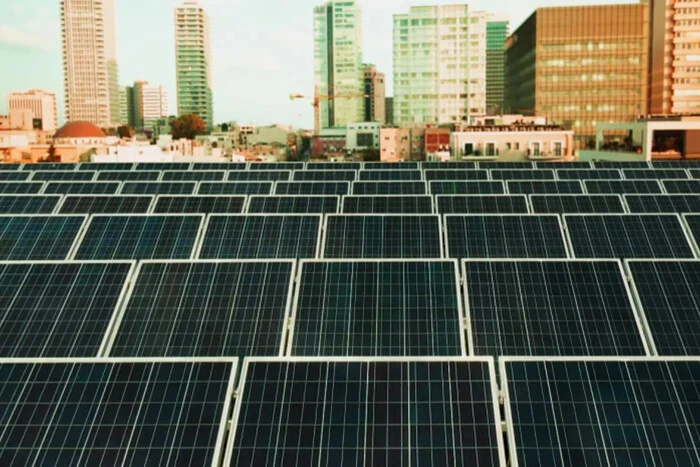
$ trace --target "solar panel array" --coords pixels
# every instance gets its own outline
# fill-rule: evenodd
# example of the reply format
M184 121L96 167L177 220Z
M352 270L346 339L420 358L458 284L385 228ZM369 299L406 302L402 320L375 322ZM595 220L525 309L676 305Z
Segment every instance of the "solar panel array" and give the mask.
M393 465L700 465L698 392L700 370L700 164L661 162L512 162L465 161L453 163L97 163L0 165L0 403L5 409L2 465L30 464Z

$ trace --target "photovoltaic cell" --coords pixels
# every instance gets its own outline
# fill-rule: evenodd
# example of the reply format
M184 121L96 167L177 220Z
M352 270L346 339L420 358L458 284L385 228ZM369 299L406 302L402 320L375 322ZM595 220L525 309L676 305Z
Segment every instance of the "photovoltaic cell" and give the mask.
M458 161L454 162L421 162L420 168L424 170L435 169L476 169L476 162Z
M473 360L415 361L390 360L312 361L299 360L266 361L251 359L246 362L244 385L237 400L226 465L264 465L274 467L297 465L472 465L505 466L502 446L500 422L495 404L496 393L490 362Z
M306 166L306 170L310 171L319 170L361 170L362 166L362 162L308 162Z
M109 355L128 357L182 357L280 356L293 281L295 262L288 261L243 262L146 262L141 265L119 323Z
M422 195L427 193L426 183L422 181L384 181L364 182L357 181L352 184L352 189L351 193L354 195Z
M593 167L590 162L577 161L575 162L536 162L535 166L538 169L546 169L569 170L583 170L592 169Z
M100 171L97 176L97 181L158 181L161 176L161 171L141 171Z
M374 162L365 162L362 168L365 170L420 170L419 162L400 162L396 163Z
M327 215L323 248L323 258L442 258L440 219L438 215L362 215L340 214L338 215Z
M17 171L21 169L21 164L17 163L3 163L1 164L0 165L0 171Z
M592 194L659 194L663 192L659 181L655 180L585 180L584 183L587 193Z
M647 358L619 359L590 359L521 360L508 358L502 371L506 382L506 418L512 422L509 437L512 455L522 467L549 465L607 465L611 466L698 465L697 443L700 412L697 408L697 388L700 383L700 362L696 359L675 361Z
M341 196L349 193L351 184L348 182L313 182L308 181L304 182L276 182L274 193L277 195L334 195Z
M686 179L690 178L688 172L685 170L680 168L674 169L671 168L667 169L626 169L622 171L626 179Z
M260 162L262 163L251 162L249 165L249 170L266 171L287 171L302 170L305 168L305 164L302 162Z
M162 175L162 181L223 181L226 175L226 171L205 170L200 171L164 171Z
M671 168L694 169L700 168L700 161L694 160L686 160L666 161L651 161L650 164L652 168L662 168L660 169Z
M436 195L437 212L441 214L513 214L518 213L527 214L529 211L527 198L523 195Z
M213 215L209 217L198 257L202 259L256 259L313 258L317 256L322 215L276 215L266 214L264 215Z
M23 164L21 170L26 171L72 171L77 169L78 164L72 163L30 163L26 164Z
M423 179L423 172L419 170L363 170L358 172L358 180L363 181L418 181Z
M35 261L44 260L67 260L69 255L86 219L86 216L18 216L0 216L0 260L22 261L27 260Z
M465 182L453 181L429 181L430 194L435 195L469 195L492 194L502 194L506 193L504 182L500 181L469 181Z
M622 172L618 169L599 169L581 170L561 169L557 171L557 177L561 180L622 180Z
M0 214L51 214L61 200L61 196L57 195L0 195Z
M535 168L533 162L516 162L480 161L478 169L494 169L517 170L526 170Z
M227 181L243 182L244 181L286 181L291 180L291 171L260 170L259 170L252 170L239 171L228 171Z
M274 182L200 182L197 194L202 195L250 195L257 194L268 195L272 193Z
M45 182L14 182L10 181L0 183L0 194L35 194L39 193L43 190L45 186Z
M45 187L43 193L46 194L79 194L106 195L115 194L121 189L121 182L48 182Z
M176 196L158 195L152 212L157 213L199 213L203 214L218 213L240 213L244 211L246 200L246 196Z
M177 170L190 170L192 164L188 163L168 162L157 162L153 163L143 162L137 164L135 170L142 171L154 171Z
M455 356L466 355L461 323L462 318L456 261L346 261L304 261L301 268L298 292L295 303L289 356Z
M424 176L426 181L442 180L451 181L455 181L460 180L464 181L471 180L488 180L488 170L482 170L467 169L463 170L443 170L431 169L424 171Z
M700 180L663 180L661 181L667 193L672 194L700 194Z
M626 264L633 280L632 285L639 302L640 311L643 315L653 341L652 343L656 354L664 356L700 356L700 287L700 261L659 260L655 261L631 260Z
M587 213L622 213L626 212L620 195L530 195L530 202L534 213L543 214Z
M149 212L151 204L154 198L153 196L121 195L111 195L107 196L101 195L96 196L66 195L58 213L63 214L132 214L145 213Z
M387 214L430 214L434 213L432 196L426 195L379 195L363 196L343 196L343 213Z
M631 213L700 213L700 194L672 194L670 195L625 195L624 197L627 205Z
M203 163L193 163L191 169L195 171L210 170L223 170L227 171L234 170L246 170L249 163L224 162L220 163L208 162Z
M113 163L80 163L77 170L98 171L129 171L134 169L135 163L128 163L117 162Z
M293 181L346 181L351 182L355 180L357 175L357 172L353 170L302 170L293 172Z
M584 194L584 188L581 182L577 180L559 180L555 181L539 180L524 180L520 181L507 181L507 191L511 194L522 194L526 195L537 194Z
M566 214L564 218L574 257L579 258L693 258L694 255L678 216L671 214L650 215L630 214L580 214Z
M644 161L631 161L627 162L621 161L596 161L592 163L596 169L646 169L650 167L648 162Z
M700 179L700 170L696 169L693 169L689 170L689 172L691 176L691 178L696 179Z
M568 256L559 217L555 215L444 215L447 252L447 257L456 258L567 258Z
M204 215L94 215L91 219L75 255L76 260L103 260L190 259L197 241L200 227L204 220Z
M31 172L27 171L0 171L0 182L19 181L27 181L32 174Z
M32 177L32 181L79 181L88 182L94 179L96 172L84 171L34 171Z
M133 263L52 263L43 262L39 263L0 263L0 358L23 358L97 357L101 351L110 323L124 293Z
M310 195L282 195L278 196L252 196L250 197L247 213L303 213L316 214L335 213L339 212L340 200L340 196Z
M197 186L197 182L124 182L121 189L120 194L131 194L154 195L164 194L177 195L188 195L193 194Z
M638 319L618 261L505 261L464 261L465 295L467 299L467 313L471 327L471 347L474 355L493 356L612 356L647 355L646 349Z
M696 246L700 246L700 215L696 214L685 214L683 217L689 228L690 229L690 233L694 241Z
M6 437L0 449L0 464L9 465L189 465L195 458L198 465L218 465L223 447L224 426L229 409L236 366L235 359L215 361L141 361L92 359L64 360L54 361L30 360L3 360L0 364L0 373L4 375L0 387L0 405L7 408L3 422L3 431Z

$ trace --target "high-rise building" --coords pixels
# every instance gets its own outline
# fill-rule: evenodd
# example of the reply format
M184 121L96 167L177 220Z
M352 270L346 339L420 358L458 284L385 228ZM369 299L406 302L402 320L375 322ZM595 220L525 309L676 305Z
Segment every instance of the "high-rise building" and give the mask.
M651 12L651 27L650 88L649 111L654 114L677 114L700 113L700 2L683 0L649 0Z
M213 125L212 79L210 65L210 40L209 17L196 0L184 0L182 4L175 8L176 73L177 77L177 99L179 115L195 114L204 120L207 128L211 129Z
M504 20L499 21L492 17L486 24L486 110L489 115L498 115L503 114L505 77L505 42L508 36L509 28L509 22Z
M358 122L364 120L364 69L362 59L362 45L361 8L352 0L329 0L324 4L314 8L314 68L315 80L319 93L330 97L320 102L321 129L345 125L352 122Z
M394 124L394 120L393 116L394 112L394 97L385 97L385 124L390 126Z
M133 88L129 86L119 86L119 104L120 114L119 123L122 125L128 125L133 127L133 122L132 118L133 112Z
M32 120L32 128L48 132L55 132L57 128L57 115L56 98L55 94L46 91L33 89L26 92L14 92L9 94L8 101L8 109L11 116L13 112L22 111L30 111Z
M66 117L68 121L86 121L102 127L115 126L120 120L118 73L116 53L115 12L114 0L61 0L62 50L63 59Z
M647 4L618 4L608 5L538 8L506 41L505 93L506 110L511 113L542 117L574 130L578 147L591 144L598 123L628 121L634 120L638 115L647 113L647 100L649 56L649 10Z
M393 33L394 93L394 122L398 124L408 123L453 124L466 121L472 116L485 115L487 104L487 26L493 15L484 11L471 12L467 4L434 6L413 6L407 14L394 15Z
M386 124L385 91L385 74L377 71L376 66L367 64L364 68L364 122L378 122L383 125Z
M163 86L148 84L144 84L141 88L139 105L140 113L140 119L143 123L143 128L151 129L158 120L168 116L168 99L167 92Z

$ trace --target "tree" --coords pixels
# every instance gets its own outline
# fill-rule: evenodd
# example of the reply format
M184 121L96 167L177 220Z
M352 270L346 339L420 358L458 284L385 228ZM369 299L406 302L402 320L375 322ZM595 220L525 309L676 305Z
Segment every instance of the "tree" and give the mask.
M192 140L198 135L204 134L206 129L204 121L195 114L190 114L181 116L175 119L171 123L171 133L174 140L185 138Z
M229 124L227 123L222 123L220 129L221 127L221 132L228 132L229 130Z
M134 134L135 133L133 129L127 125L123 125L117 128L117 135L121 138L133 138Z

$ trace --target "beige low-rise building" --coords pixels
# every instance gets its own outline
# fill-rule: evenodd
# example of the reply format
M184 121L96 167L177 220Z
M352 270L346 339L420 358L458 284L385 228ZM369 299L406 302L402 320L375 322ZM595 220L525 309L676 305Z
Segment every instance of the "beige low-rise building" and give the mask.
M409 160L411 150L410 129L406 128L380 128L380 160L383 162L395 162Z

